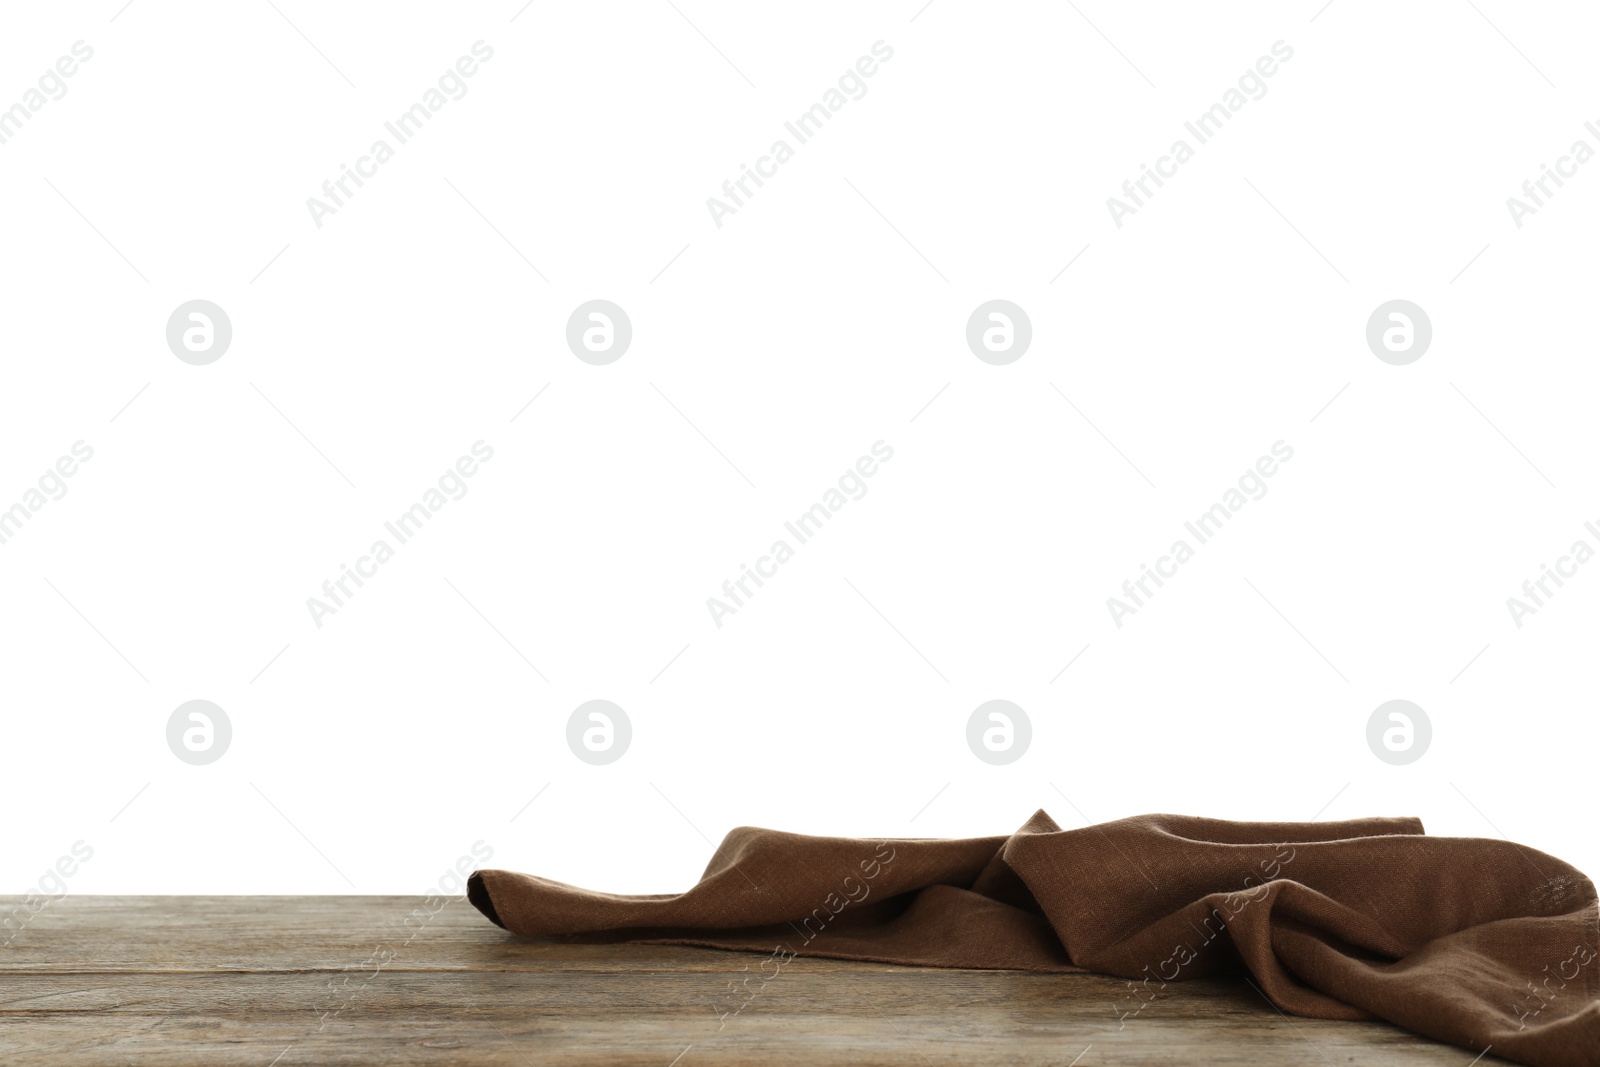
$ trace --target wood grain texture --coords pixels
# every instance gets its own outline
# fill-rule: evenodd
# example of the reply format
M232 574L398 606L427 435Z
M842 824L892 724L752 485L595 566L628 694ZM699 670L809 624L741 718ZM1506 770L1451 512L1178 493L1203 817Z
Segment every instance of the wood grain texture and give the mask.
M280 1067L314 1064L547 1065L865 1064L1212 1065L1465 1065L1471 1056L1383 1024L1337 1023L1283 1017L1246 982L1200 981L1172 985L1125 1022L1118 1014L1135 1006L1125 981L1097 976L925 969L803 958L763 974L760 955L667 946L583 946L515 938L496 928L459 898L430 916L418 897L69 897L48 905L15 930L1 930L0 1061L12 1067L186 1065ZM21 898L0 898L0 917L21 905ZM1489 1054L1479 1064L1505 1063Z

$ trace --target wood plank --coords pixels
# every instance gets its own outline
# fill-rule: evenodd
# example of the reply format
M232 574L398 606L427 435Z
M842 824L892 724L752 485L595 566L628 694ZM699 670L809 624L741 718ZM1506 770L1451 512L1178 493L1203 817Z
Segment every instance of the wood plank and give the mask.
M69 897L40 910L0 950L0 1062L17 1066L191 1064L293 1067L304 1064L651 1064L783 1064L1137 1064L1447 1064L1462 1067L1463 1052L1387 1026L1284 1018L1243 982L1208 980L1171 985L1135 1018L1121 1021L1113 1003L1129 1004L1126 982L1102 976L926 969L819 959L796 959L761 986L760 955L670 946L574 945L508 936L457 899L430 916L416 911L421 899L394 897ZM754 994L737 1014L729 983L747 979ZM0 897L0 917L21 902Z

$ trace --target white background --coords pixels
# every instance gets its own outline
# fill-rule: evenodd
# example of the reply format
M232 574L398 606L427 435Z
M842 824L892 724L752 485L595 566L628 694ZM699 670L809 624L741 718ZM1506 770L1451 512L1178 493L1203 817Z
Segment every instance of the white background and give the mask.
M79 39L95 53L1 150L0 507L12 506L79 439L95 457L0 550L6 831L0 888L21 893L80 838L95 850L69 884L76 892L422 892L481 839L499 866L618 892L675 891L692 883L724 831L744 823L834 835L1006 834L1042 805L1067 827L1154 810L1282 821L1416 813L1436 835L1503 835L1600 870L1592 822L1597 565L1585 568L1519 630L1505 602L1597 520L1593 261L1600 163L1588 165L1519 230L1504 203L1600 119L1594 12L1579 4L1311 2L1300 4L810 3L785 7L689 0L330 5L109 0L88 5L6 5L0 42L0 107L13 105ZM1281 439L1295 457L1142 611L1116 628L1105 603ZM714 627L705 603L881 439L895 457L742 611ZM495 458L320 630L305 604L480 439ZM480 39L495 52L455 99L319 229L305 206ZM1281 39L1294 58L1120 230L1105 205ZM881 39L894 58L721 229L705 205ZM964 741L968 714L993 697L1017 701L1033 720L1033 747L1009 767L981 764ZM610 367L580 363L563 340L568 315L591 298L615 300L633 320L633 346ZM1418 363L1387 366L1365 346L1368 314L1394 297L1427 309L1435 339ZM968 314L993 297L1027 309L1033 346L1009 367L980 363L964 343ZM568 714L594 697L626 708L634 742L618 763L593 768L566 748ZM180 363L163 336L172 309L200 297L228 311L234 342L212 366ZM1435 736L1421 761L1390 767L1366 747L1368 715L1394 697L1426 708ZM234 740L218 763L187 766L166 748L167 716L191 698L226 708Z

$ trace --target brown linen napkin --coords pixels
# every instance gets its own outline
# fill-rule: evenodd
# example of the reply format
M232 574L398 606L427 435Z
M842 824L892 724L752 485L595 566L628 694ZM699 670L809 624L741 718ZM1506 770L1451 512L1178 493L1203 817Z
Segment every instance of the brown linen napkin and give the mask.
M1384 1019L1429 1037L1543 1067L1600 1066L1600 923L1595 886L1576 869L1544 853L1503 840L1426 837L1419 820L1379 818L1320 823L1237 822L1173 815L1149 815L1063 831L1042 810L1009 838L864 840L806 836L748 827L730 831L697 885L682 894L625 896L589 891L529 875L481 869L469 880L468 899L491 920L516 934L593 941L655 942L943 967L1101 972L1131 980L1117 1011L1126 1023L1169 981L1243 971L1284 1012L1325 1019Z

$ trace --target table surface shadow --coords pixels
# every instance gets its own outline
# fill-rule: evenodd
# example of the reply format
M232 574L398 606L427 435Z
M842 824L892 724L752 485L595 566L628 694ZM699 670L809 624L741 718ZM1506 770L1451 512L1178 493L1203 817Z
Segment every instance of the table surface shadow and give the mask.
M19 897L0 897L0 1062L12 1067L188 1065L270 1067L349 1064L597 1065L816 1064L1235 1065L1468 1065L1472 1054L1380 1023L1338 1023L1283 1016L1244 981L1206 980L1170 984L1131 1018L1119 1017L1137 1006L1125 981L1101 976L934 969L797 957L778 970L761 955L669 946L575 945L515 937L489 923L464 901L382 896L67 896L31 913ZM1508 1062L1486 1054L1481 1067Z

